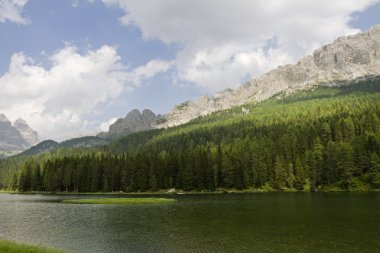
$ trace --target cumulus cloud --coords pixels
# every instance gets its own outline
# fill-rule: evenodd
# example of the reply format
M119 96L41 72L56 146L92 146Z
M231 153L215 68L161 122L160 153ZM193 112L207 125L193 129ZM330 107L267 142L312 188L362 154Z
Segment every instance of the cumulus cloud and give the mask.
M79 7L79 6L81 2L84 3L82 2L87 3L85 2L90 3L94 3L95 0L72 0L72 7L76 8Z
M124 91L133 89L149 78L162 71L166 71L168 67L164 62L155 60L135 69L129 70L127 66L123 64L115 48L106 45L96 50L90 50L82 54L72 45L67 45L50 55L49 59L51 63L49 67L44 67L22 53L16 53L11 57L8 71L0 77L0 111L11 118L22 117L34 128L38 130L43 139L49 138L60 140L87 133L93 129L94 122L86 120L86 115L99 114Z
M104 122L103 122L100 124L99 131L103 132L107 132L109 130L109 126L116 122L117 120L117 118L112 118L108 120Z
M315 49L320 45L330 42L338 36L352 34L359 31L348 26L352 13L363 11L379 0L338 0L334 1L326 0L313 1L295 0L284 1L272 0L259 0L255 1L239 0L232 1L228 0L196 0L188 1L166 0L102 0L107 5L118 5L125 13L120 19L121 23L127 26L139 27L145 39L158 39L167 44L178 43L183 45L183 49L178 54L174 62L177 72L176 78L180 81L190 81L213 92L228 87L236 87L249 77L255 77L279 65L295 62L299 58Z
M30 20L22 16L23 7L27 4L28 0L0 0L0 23L11 22L19 24L25 25L30 23Z
M164 72L168 71L172 65L172 62L169 61L159 60L154 59L149 62L145 65L138 67L129 73L128 74L128 78L133 84L137 86L142 82L148 80L157 74L157 73Z

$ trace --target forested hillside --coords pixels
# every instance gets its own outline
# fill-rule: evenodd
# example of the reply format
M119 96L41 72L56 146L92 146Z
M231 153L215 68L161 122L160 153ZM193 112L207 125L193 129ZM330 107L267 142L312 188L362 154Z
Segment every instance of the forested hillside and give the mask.
M249 104L196 119L185 125L164 130L153 130L130 135L98 149L78 149L74 151L59 151L39 156L13 158L1 161L1 182L4 189L24 191L74 191L78 192L119 191L153 191L172 188L187 190L246 189L279 190L293 189L302 190L367 190L380 188L380 80L373 80L340 87L318 87L313 90L301 91L291 95L279 94L272 98L261 103Z

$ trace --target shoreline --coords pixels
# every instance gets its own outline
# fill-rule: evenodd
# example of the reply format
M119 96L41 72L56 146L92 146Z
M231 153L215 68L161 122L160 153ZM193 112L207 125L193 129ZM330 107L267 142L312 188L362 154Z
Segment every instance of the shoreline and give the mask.
M207 195L230 194L240 194L263 193L361 193L380 192L380 189L353 190L335 189L320 190L315 192L311 192L310 190L297 190L293 189L279 190L271 190L249 189L245 190L227 189L220 190L214 191L187 191L177 190L169 189L171 190L166 190L151 192L152 191L142 192L46 192L42 191L30 192L24 192L14 191L0 190L0 194L9 194L32 195L105 195L103 196L112 195L126 196L129 195Z

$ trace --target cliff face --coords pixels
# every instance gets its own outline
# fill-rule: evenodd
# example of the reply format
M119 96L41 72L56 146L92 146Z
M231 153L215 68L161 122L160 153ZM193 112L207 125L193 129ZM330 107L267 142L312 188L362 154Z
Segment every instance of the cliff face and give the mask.
M19 132L28 145L29 146L33 146L37 144L38 142L38 133L31 128L29 126L26 121L20 118L15 121L14 126Z
M16 121L14 125L10 122L4 114L0 114L0 155L6 155L4 156L15 154L20 152L34 145L38 142L38 136L37 132L30 128L24 120L20 119Z
M332 84L376 76L380 76L380 24L367 31L351 36L338 38L332 44L326 45L300 60L297 64L281 66L263 75L256 79L250 81L236 90L229 89L218 93L214 97L203 96L194 101L189 101L177 106L160 120L155 123L154 127L159 128L164 128L178 125L186 123L191 120L200 116L209 114L215 111L226 109L249 102L260 101L268 98L281 91L291 92L297 90L310 88L315 85Z
M143 110L141 114L139 110L135 109L130 111L125 118L120 118L113 124L109 127L109 131L105 133L98 134L98 137L105 138L113 138L119 136L147 130L152 129L152 123L160 117L160 115L156 115L151 111L147 109Z

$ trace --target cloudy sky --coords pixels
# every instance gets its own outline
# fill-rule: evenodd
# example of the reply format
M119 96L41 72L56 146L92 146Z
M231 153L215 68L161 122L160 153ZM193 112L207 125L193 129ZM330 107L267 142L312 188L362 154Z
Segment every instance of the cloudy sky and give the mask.
M233 88L277 66L295 62L321 45L332 42L337 36L353 34L380 23L380 0L284 0L111 0L0 0L0 113L4 113L10 119L24 118L40 135L40 139L50 139L61 140L106 130L111 122L135 108L141 109L148 108L157 113L166 113L175 105L206 93L211 94L226 88Z

